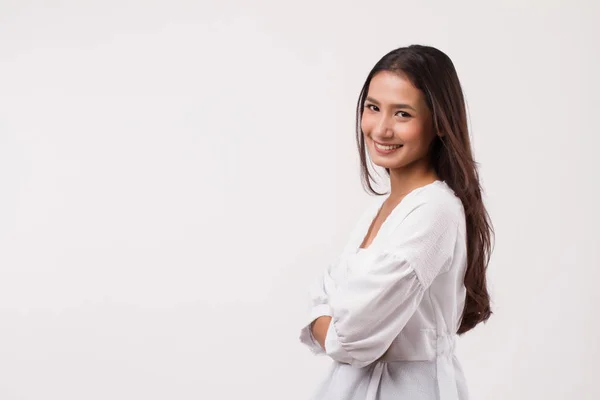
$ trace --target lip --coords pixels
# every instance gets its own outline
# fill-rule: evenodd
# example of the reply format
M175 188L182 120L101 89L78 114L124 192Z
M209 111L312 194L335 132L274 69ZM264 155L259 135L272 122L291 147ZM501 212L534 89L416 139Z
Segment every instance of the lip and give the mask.
M403 146L404 145L400 145L400 147L390 150L385 150L378 148L377 144L378 145L387 146L393 146L398 144L389 144L381 143L374 141L373 140L374 145L373 147L375 148L376 152L383 155L392 153L402 148Z

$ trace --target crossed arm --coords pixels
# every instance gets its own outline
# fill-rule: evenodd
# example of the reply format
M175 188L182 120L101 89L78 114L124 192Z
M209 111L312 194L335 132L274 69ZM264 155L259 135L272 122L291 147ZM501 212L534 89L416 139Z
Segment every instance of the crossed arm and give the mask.
M409 214L390 236L388 246L369 259L369 265L356 265L348 268L345 275L337 284L327 272L321 282L317 281L313 312L318 316L307 328L313 340L304 335L307 344L313 348L317 345L334 360L360 367L368 365L382 356L417 309L427 289L438 274L450 266L458 234L458 213L447 207L432 203L422 205Z

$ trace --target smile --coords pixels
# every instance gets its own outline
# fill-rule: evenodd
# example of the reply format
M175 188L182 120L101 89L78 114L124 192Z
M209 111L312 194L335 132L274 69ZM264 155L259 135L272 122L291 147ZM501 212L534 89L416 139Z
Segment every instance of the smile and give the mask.
M389 153L398 149L402 147L404 145L385 145L374 142L374 145L377 151L378 150L380 152Z

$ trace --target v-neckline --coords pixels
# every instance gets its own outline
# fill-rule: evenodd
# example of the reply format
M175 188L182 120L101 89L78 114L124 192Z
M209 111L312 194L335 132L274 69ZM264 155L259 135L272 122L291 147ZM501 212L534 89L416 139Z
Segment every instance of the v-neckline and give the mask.
M406 194L392 209L383 221L373 236L367 247L362 247L367 237L371 232L374 225L375 221L379 216L383 208L383 205L389 197L389 195L384 198L378 205L374 214L370 214L371 217L365 231L361 229L360 240L356 249L356 253L370 249L373 244L379 236L384 227L391 218L394 213L399 209L401 204L411 195L429 186L439 183L444 183L444 181L438 179L432 182L416 188Z
M361 230L361 235L362 239L359 244L357 252L364 251L370 248L373 242L381 230L381 229L385 223L391 215L394 209L391 210L380 225L376 232L372 232L374 228L376 220L378 219L383 209L383 205L389 196L380 203L379 202L374 215L370 214L369 223L366 227L366 231ZM373 236L370 241L366 247L363 247L366 241L369 236ZM405 196L400 202L406 197Z

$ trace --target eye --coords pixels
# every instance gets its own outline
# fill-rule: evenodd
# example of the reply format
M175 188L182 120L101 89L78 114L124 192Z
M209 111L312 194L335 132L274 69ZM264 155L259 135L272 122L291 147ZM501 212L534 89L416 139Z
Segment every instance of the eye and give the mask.
M365 104L365 108L366 108L372 111L379 111L378 107L372 104Z
M401 118L402 117L408 118L412 116L411 115L403 111L399 111L395 114L398 115L400 114Z

